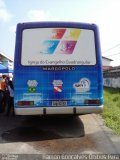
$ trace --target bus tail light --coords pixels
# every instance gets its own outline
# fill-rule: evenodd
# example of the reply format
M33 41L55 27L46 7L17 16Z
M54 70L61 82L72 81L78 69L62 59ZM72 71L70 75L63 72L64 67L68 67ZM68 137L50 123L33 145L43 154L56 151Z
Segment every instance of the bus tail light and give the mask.
M18 101L17 104L19 106L30 106L34 105L34 101Z
M85 104L95 104L99 105L100 104L100 100L98 99L94 99L90 100L85 100Z

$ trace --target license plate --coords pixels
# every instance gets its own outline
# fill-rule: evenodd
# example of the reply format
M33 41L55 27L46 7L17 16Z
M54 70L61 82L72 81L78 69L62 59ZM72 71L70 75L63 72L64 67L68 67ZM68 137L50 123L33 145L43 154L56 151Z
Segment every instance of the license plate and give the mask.
M67 106L67 101L52 101L52 106L64 106L62 107Z

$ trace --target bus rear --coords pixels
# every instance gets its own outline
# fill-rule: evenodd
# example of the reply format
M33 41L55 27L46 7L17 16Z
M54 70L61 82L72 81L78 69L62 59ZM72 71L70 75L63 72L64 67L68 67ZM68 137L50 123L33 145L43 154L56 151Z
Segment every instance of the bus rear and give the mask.
M17 25L16 40L15 54L14 65L14 101L15 111L16 115L39 115L62 114L78 114L101 113L103 106L103 85L102 74L101 53L99 41L98 29L96 25L92 24L77 23L57 22L42 22L44 23L36 22L38 23L33 22L31 23L21 23Z

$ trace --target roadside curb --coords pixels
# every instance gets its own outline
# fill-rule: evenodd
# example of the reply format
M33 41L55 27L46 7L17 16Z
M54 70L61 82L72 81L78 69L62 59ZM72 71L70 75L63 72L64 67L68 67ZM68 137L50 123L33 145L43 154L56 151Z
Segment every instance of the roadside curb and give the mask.
M102 119L101 115L97 114L93 114L93 116L96 120L101 128L107 136L112 143L115 149L116 153L116 154L120 154L120 136L119 136L111 129L106 126L105 125L103 118Z

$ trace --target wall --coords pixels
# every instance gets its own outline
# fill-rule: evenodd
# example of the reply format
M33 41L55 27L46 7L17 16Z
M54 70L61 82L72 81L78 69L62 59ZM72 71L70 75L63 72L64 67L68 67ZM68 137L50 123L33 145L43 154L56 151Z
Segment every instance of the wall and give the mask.
M104 78L104 86L116 88L120 88L120 77L115 78L113 77L111 78Z
M104 80L103 78L104 86L116 88L120 88L120 66L117 67L114 67L111 69L107 71L104 71L103 74Z

